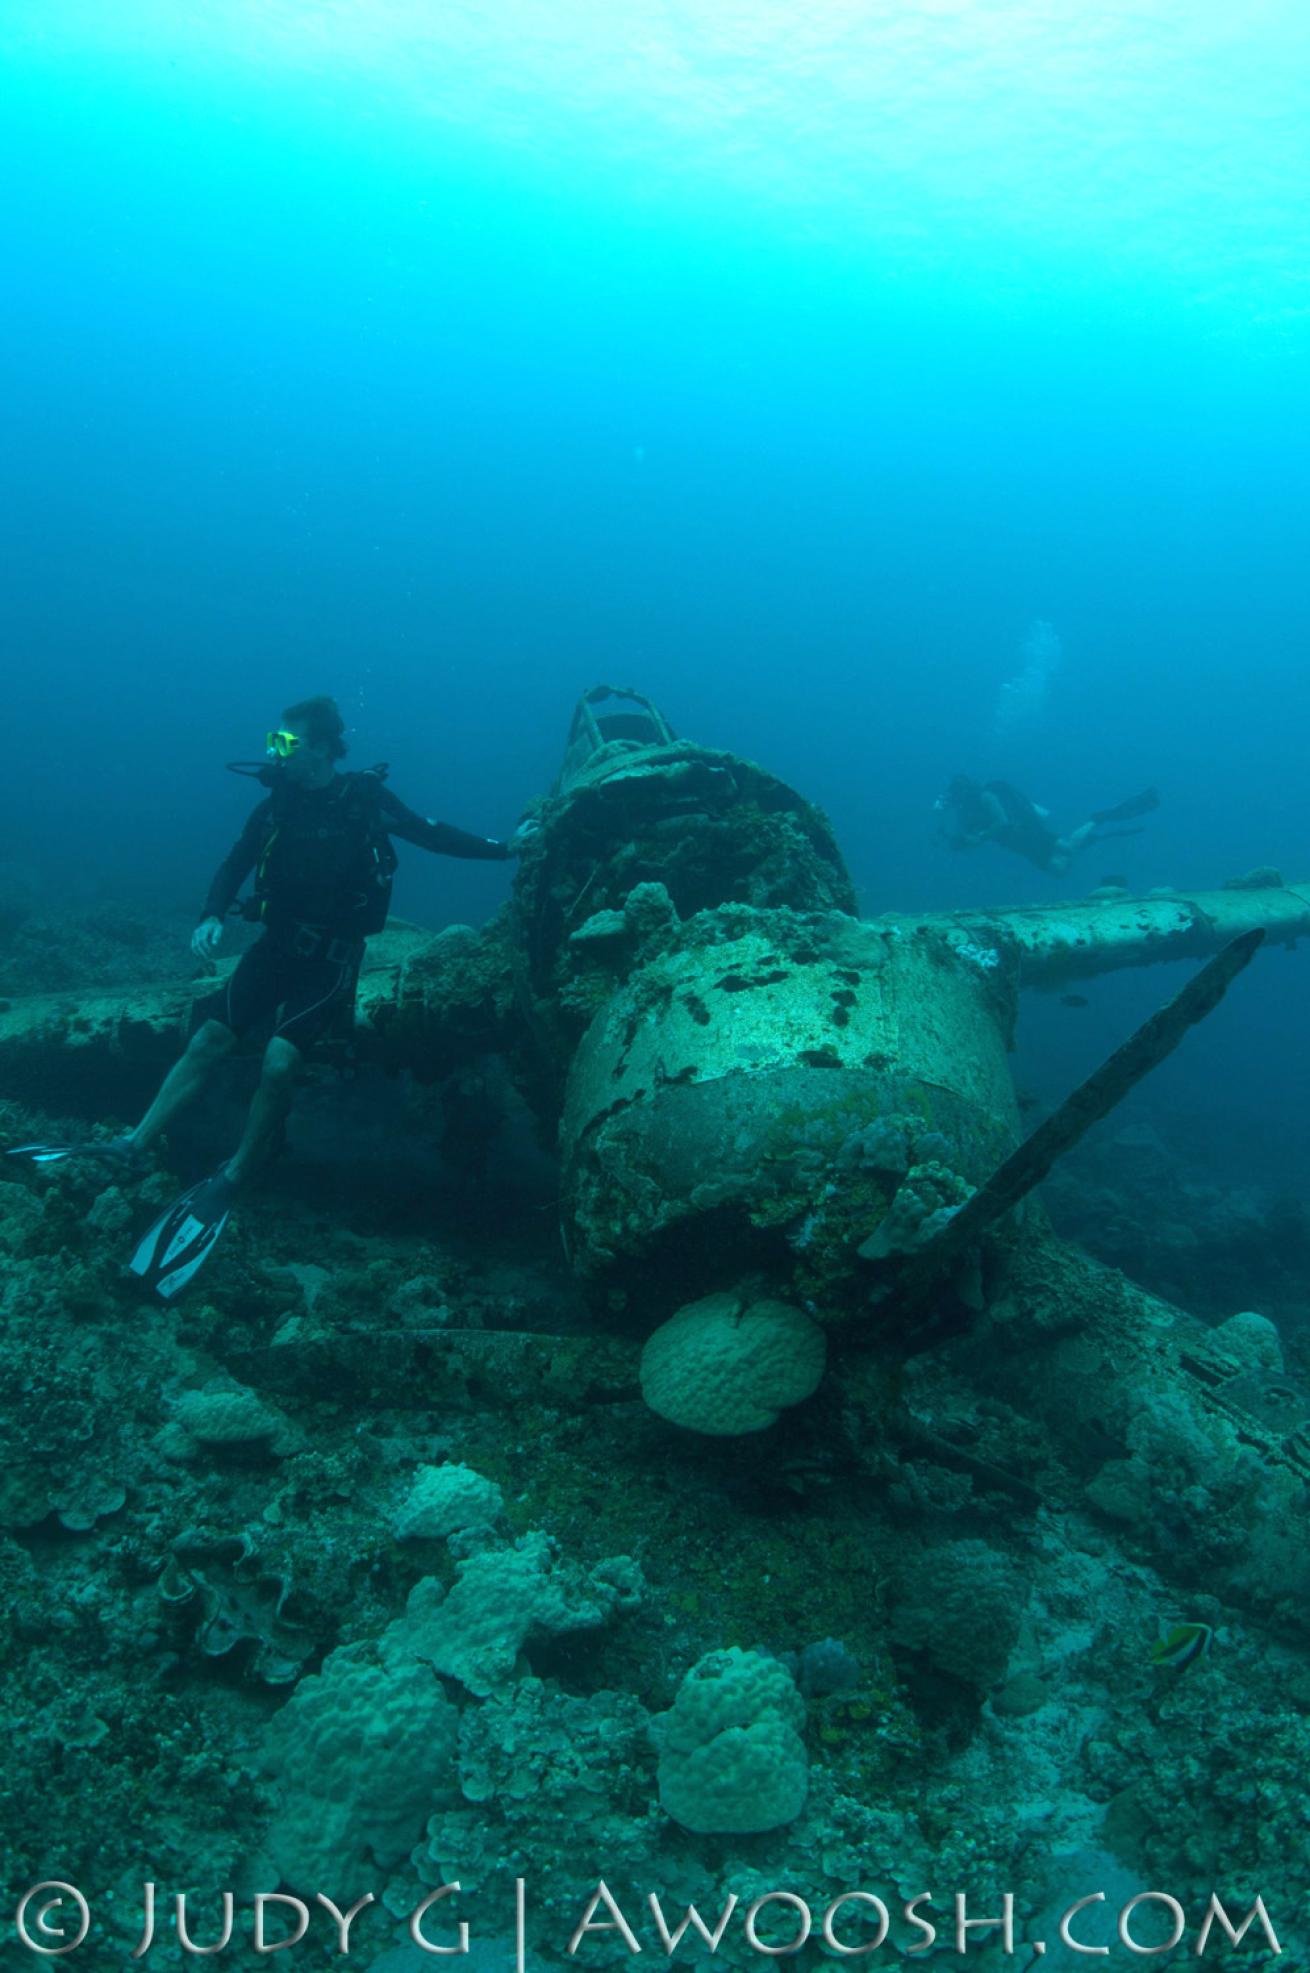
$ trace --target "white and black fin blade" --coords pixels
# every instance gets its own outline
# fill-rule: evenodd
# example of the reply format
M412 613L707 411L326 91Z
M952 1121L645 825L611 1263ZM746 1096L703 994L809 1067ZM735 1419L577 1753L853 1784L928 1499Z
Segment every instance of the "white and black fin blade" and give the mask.
M25 1157L35 1164L50 1165L74 1158L100 1162L128 1173L139 1171L143 1155L134 1149L128 1136L108 1140L86 1139L70 1143L56 1144L37 1142L7 1147L6 1156Z
M130 1270L148 1284L162 1299L171 1300L192 1280L209 1255L227 1223L235 1190L223 1170L182 1194L146 1232L129 1261Z

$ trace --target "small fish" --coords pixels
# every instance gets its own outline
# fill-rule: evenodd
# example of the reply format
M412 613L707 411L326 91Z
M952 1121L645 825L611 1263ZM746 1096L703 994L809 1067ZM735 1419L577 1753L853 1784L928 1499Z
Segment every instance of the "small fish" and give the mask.
M1074 1008L1086 1008L1090 1003L1087 997L1074 993L1070 993L1062 996L1059 1004Z
M1157 1640L1152 1651L1152 1664L1158 1667L1181 1671L1196 1660L1209 1654L1212 1646L1214 1633L1212 1627L1203 1623L1193 1622L1179 1625Z

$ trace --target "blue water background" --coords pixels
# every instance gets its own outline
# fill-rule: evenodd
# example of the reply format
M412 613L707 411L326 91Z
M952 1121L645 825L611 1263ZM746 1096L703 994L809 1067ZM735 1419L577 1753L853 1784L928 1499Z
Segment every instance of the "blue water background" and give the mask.
M758 758L826 807L869 913L1072 895L1112 872L1136 888L1209 885L1261 863L1310 879L1310 603L1307 599L1310 23L1298 7L1130 6L1103 20L1024 0L927 8L698 4L444 10L405 0L194 7L11 0L0 23L0 475L4 654L3 861L57 898L195 908L250 799L220 764L255 751L285 702L330 689L351 720L353 764L387 759L403 799L465 827L502 834L555 773L574 696L600 677L639 685L687 735ZM1150 1089L1155 1112L1227 1149L1230 1178L1310 1184L1305 1018L1310 955L1270 952ZM954 856L934 840L933 798L956 769L1015 779L1067 824L1154 781L1165 803L1141 835L1098 851L1061 885L996 852ZM1087 1010L1027 1004L1019 1074L1056 1096L1178 982L1173 967L1093 985ZM485 918L507 893L507 873L405 853L396 908L431 923ZM1032 720L1001 734L995 713L1035 621L1053 625L1063 657Z

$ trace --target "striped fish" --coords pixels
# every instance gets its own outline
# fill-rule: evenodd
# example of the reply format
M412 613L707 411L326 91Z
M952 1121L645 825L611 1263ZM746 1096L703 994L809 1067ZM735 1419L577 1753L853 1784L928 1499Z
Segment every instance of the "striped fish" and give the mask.
M1178 1625L1156 1641L1152 1651L1152 1665L1179 1671L1210 1653L1214 1635L1212 1627L1203 1623L1193 1622Z

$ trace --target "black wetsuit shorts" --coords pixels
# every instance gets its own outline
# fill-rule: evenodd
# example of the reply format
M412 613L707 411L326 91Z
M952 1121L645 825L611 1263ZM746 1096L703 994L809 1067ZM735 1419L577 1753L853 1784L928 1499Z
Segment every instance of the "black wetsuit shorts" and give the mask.
M1006 814L1006 826L996 831L992 838L997 844L1030 861L1042 869L1048 869L1059 843L1056 833L1047 826L1030 799L1009 784L1002 782L985 783L985 790L999 801Z
M364 951L363 941L321 938L316 941L268 931L242 956L226 983L199 1003L197 1020L216 1019L240 1038L261 1027L306 1052L321 1040L347 1032L352 1021L358 974Z

